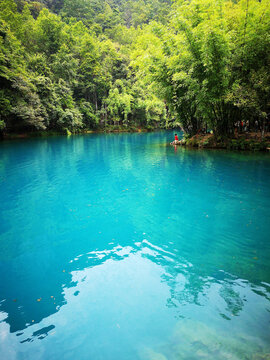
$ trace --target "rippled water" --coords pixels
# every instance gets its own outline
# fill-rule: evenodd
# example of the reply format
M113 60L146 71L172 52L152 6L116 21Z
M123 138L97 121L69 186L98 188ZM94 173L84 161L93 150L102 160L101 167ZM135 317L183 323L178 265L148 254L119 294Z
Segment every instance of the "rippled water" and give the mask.
M0 143L0 347L1 359L51 359L105 360L256 359L268 359L270 355L270 223L269 219L270 201L270 154L244 154L229 152L176 149L166 145L173 137L172 131L148 134L94 135L25 140Z

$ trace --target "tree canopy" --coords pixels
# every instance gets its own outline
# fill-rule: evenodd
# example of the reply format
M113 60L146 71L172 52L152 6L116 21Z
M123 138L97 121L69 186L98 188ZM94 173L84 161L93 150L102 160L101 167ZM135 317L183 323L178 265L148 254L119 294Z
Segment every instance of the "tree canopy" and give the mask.
M235 121L265 122L270 111L270 8L268 0L242 0L238 1L218 0L138 0L134 1L116 0L46 0L40 1L0 0L0 131L45 130L49 129L76 131L101 127L111 124L126 126L163 127L179 123L187 133L193 134L206 125L219 134L231 134Z

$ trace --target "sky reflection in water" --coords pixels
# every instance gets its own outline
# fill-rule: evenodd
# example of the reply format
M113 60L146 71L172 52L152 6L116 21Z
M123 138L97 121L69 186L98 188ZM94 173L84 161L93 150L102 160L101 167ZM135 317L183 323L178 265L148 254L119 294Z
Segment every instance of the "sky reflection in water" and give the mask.
M269 197L270 158L268 154L244 154L220 151L175 150L165 144L173 137L171 131L149 134L93 135L7 142L1 144L0 167L0 350L5 359L160 359L255 359L270 352L269 299L270 288Z

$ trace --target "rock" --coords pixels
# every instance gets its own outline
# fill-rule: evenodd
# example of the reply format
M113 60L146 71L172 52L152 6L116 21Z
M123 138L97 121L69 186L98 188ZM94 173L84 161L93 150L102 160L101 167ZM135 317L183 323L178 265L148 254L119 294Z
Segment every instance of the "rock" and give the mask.
M173 146L178 145L185 145L185 140L183 139L179 140L174 140L174 141L169 144L171 145L175 145Z
M167 359L163 354L156 352L150 348L145 348L142 352L141 356L142 360L167 360Z
M252 359L255 360L270 360L270 353L257 353L253 355Z

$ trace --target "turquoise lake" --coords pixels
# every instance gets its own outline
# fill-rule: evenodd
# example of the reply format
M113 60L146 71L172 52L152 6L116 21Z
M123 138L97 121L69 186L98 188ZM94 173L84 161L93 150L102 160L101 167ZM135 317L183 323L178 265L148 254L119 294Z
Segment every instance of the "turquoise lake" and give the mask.
M168 146L174 137L172 131L142 134L94 134L0 142L0 348L1 360L41 359L114 360L270 359L270 155L262 153L241 153L218 150L190 150Z

